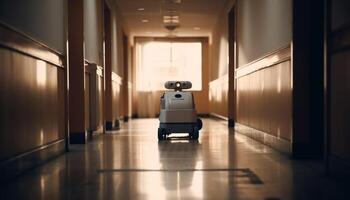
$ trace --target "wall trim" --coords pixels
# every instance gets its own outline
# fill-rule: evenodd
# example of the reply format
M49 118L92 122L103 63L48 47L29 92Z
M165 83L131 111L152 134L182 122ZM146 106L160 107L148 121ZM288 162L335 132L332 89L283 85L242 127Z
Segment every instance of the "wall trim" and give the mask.
M210 113L211 116L215 118L217 118L228 121L228 117L223 116L215 113Z
M286 61L291 60L291 49L289 44L288 46L281 48L266 55L258 59L240 67L235 70L235 78L237 79L255 72L263 69L271 67L278 64Z
M103 77L103 67L102 67L99 65L95 63L89 61L85 59L85 72L92 73L97 72L95 73L101 77Z
M87 135L86 131L81 131L83 132L70 132L69 137L69 143L72 144L84 144L86 143Z
M103 67L102 67L95 63L90 62L86 60L85 61L85 69L84 67L85 72L87 72L91 74L91 73L95 73L101 77L103 77Z
M209 118L210 116L210 114L208 113L197 113L197 116L201 118Z
M241 134L245 135L262 143L266 145L290 156L292 156L292 144L291 142L277 137L269 134L265 132L258 130L242 124L236 122L235 125L235 131Z
M28 170L45 163L46 162L57 157L58 156L63 154L66 152L65 143L65 139L61 139L56 141L52 142L28 152L19 155L4 161L0 163L0 167L1 177L0 182L4 182L21 174L26 172Z
M103 76L103 67L102 67L98 65L97 64L96 74L103 78L104 74Z
M209 82L209 87L214 87L218 85L220 85L229 81L228 77L228 73L225 74L221 76L216 79Z
M34 58L39 59L54 65L60 67L64 68L63 61L64 56L56 51L41 43L25 34L6 25L0 22L0 46L10 49L10 50L18 52Z
M118 83L116 84L122 85L122 79L119 75L114 72L112 72L112 81Z

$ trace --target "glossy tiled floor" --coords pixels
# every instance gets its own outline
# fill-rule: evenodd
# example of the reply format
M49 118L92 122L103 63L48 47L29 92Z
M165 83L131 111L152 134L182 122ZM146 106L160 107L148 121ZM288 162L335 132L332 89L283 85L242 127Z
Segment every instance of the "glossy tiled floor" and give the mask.
M226 128L226 124L222 121L206 119L198 142L190 141L184 138L178 137L166 141L158 142L156 136L158 121L154 119L139 119L122 125L122 129L105 135L97 135L86 146L78 145L72 146L70 152L53 160L42 166L33 170L13 181L1 187L1 199L46 199L50 200L61 199L185 199L328 199L350 199L345 192L346 186L322 175L322 164L314 161L293 161L271 149L257 142Z

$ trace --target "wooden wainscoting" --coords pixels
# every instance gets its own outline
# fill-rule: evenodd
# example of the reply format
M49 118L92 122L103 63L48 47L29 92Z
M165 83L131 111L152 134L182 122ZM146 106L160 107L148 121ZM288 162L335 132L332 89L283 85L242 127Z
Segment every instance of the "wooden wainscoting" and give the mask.
M289 46L278 50L262 58L236 69L237 91L237 118L238 126L235 128L240 132L256 139L270 146L288 154L292 153L291 141L292 137L292 88L291 55L291 50Z
M103 113L104 109L103 100L104 99L103 92L103 85L104 81L103 72L103 68L97 64L86 61L85 70L85 108L85 122L86 130L92 132L103 129L103 117L104 117Z
M85 64L85 68L84 87L84 107L85 123L84 121L85 126L85 130L88 130L86 131L91 132L90 127L91 127L90 122L91 109L90 111L91 105L90 99L91 87L90 81L92 78L91 72L89 69L88 64Z
M229 85L228 78L228 74L222 76L217 79L214 80L209 83L209 93L210 113L211 115L227 120L228 118L228 83Z
M63 65L63 56L40 43L22 34L11 29L4 25L0 25L0 104L0 163L1 179L14 176L26 170L64 152L65 151L66 125L66 116L65 107L66 99L65 68Z
M128 110L127 117L130 118L132 117L132 112L133 114L132 109L133 109L132 104L132 94L133 86L132 82L129 81L128 84L128 97L129 95L128 100Z
M122 114L121 107L121 99L120 94L121 96L122 79L119 75L113 72L112 73L112 101L113 107L112 105L113 111L112 111L114 127L118 129L120 125L120 121L119 121L122 116L120 115Z

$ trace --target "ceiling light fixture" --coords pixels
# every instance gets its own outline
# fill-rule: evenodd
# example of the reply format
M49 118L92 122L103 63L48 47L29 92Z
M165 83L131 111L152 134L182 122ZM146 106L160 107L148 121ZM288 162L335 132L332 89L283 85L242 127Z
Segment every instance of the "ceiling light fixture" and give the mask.
M172 16L166 15L164 16L163 17L163 22L166 23L179 23L179 16Z
M146 9L144 8L139 8L136 10L140 11L144 11Z
M179 0L164 0L165 3L178 4L179 4L183 1Z
M149 21L148 19L142 19L141 22L146 23L150 22Z
M193 29L197 31L200 30L200 27L194 27Z

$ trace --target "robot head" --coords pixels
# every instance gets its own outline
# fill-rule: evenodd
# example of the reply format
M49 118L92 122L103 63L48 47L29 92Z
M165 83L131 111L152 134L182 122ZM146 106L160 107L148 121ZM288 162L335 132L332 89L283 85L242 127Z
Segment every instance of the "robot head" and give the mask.
M176 91L181 91L183 89L190 89L192 87L192 83L189 81L167 81L165 84L165 88L168 89L174 89Z

